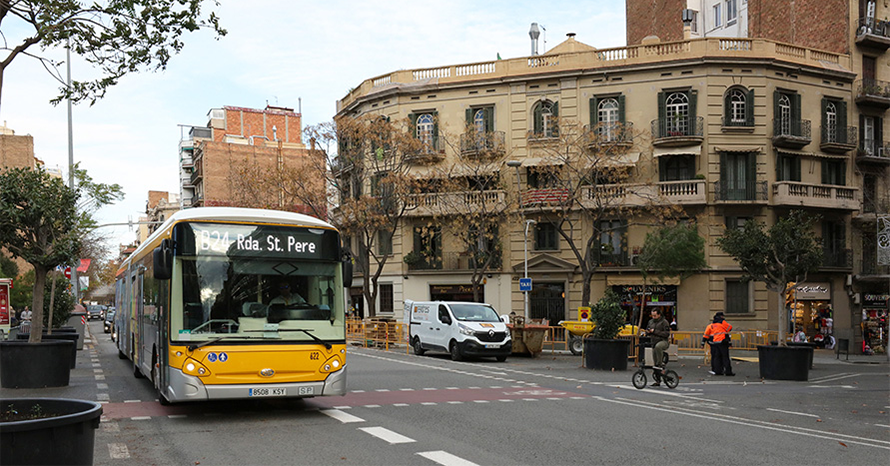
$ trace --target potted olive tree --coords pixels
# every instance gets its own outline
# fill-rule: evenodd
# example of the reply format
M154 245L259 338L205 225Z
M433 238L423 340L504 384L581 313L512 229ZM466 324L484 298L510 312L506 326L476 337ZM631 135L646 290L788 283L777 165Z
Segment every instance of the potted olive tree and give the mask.
M616 338L625 323L625 311L621 309L618 295L609 288L604 295L591 309L590 317L595 326L589 335L585 336L583 361L588 369L611 370L627 370L627 364L629 352L630 340Z
M807 381L813 348L788 346L786 342L787 326L789 318L785 303L787 293L793 283L805 282L809 273L816 271L822 263L822 249L817 240L813 228L817 219L800 211L792 211L788 216L778 219L774 225L767 230L763 224L750 220L740 229L727 230L722 238L718 239L718 245L726 252L737 260L742 269L744 279L763 282L768 289L776 293L778 338L777 345L758 346L760 372L763 379Z

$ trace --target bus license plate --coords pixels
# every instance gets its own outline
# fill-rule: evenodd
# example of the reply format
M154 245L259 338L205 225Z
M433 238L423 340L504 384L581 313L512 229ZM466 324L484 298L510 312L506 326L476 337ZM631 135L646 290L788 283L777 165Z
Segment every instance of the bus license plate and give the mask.
M276 396L286 396L287 392L286 388L250 388L249 391L249 396L253 397Z
M498 344L487 344L486 343L485 348L490 349L495 349L500 348L500 345Z

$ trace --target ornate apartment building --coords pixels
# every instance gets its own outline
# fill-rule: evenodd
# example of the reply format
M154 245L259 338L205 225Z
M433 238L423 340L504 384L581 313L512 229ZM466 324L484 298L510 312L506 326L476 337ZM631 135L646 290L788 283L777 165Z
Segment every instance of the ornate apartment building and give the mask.
M576 224L579 235L601 234L592 283L592 302L610 288L620 294L630 317L644 281L634 259L658 218L634 205L642 201L679 209L681 221L693 223L706 241L707 269L683 280L669 279L648 290L647 303L664 308L682 331L703 329L715 311L724 311L737 329L771 329L780 311L763 284L742 282L740 267L715 244L725 231L751 218L769 224L795 208L821 215L819 228L825 251L824 265L797 294L814 298L793 309L811 333L820 332L820 313L831 312L835 336L861 339L861 317L852 276L888 271L867 268L857 226L868 213L862 192L877 204L886 201L889 157L885 154L879 121L890 100L863 83L851 54L814 49L765 39L705 38L665 42L651 37L629 47L598 49L579 42L569 33L568 39L543 55L426 69L403 70L367 79L337 103L338 117L372 115L411 122L418 138L458 133L461 144L432 146L438 157L418 160L417 173L428 173L431 165L448 165L474 146L462 144L483 135L503 152L506 162L495 174L504 193L491 193L514 202L514 217L497 229L502 257L485 278L482 300L492 304L503 314L524 312L524 297L518 284L526 266L534 284L529 295L531 318L576 319L581 300L581 275L570 246L554 232L543 204L559 193L549 189L540 165L547 164L547 141L569 126L593 131L592 144L620 144L624 149L617 163L627 168L628 178L615 186L599 180L589 199L606 197L615 202L614 216L599 216L594 224ZM468 267L454 241L418 227L430 223L421 208L409 214L387 250L392 256L380 278L379 309L391 309L400 318L402 300L471 299ZM402 258L413 253L429 253L431 243L440 259L419 267ZM869 290L886 290L887 279ZM360 306L361 297L355 292L353 305Z

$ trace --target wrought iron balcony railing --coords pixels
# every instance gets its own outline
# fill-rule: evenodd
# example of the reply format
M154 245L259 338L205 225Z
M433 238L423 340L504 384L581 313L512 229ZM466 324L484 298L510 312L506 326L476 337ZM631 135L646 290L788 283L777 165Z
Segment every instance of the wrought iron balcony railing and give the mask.
M835 125L823 125L821 128L821 146L823 150L836 151L845 151L850 150L856 147L858 139L857 128L853 126L841 127Z
M768 200L767 181L755 181L727 182L719 181L715 182L715 200L720 201L764 201Z
M697 117L682 116L684 117L666 117L652 120L651 125L651 130L653 139L675 138L703 138L704 119L701 116Z
M491 131L482 133L476 132L469 132L460 135L460 150L463 155L483 157L487 155L494 156L505 153L505 132L501 131Z

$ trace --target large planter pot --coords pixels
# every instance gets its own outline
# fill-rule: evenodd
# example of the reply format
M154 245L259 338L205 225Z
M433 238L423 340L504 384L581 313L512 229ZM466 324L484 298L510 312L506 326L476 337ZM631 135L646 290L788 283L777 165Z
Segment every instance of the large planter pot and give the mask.
M630 344L629 340L614 339L612 340L596 339L588 337L584 339L584 355L585 367L589 369L616 371L622 371L627 370L628 357Z
M3 464L28 465L93 465L94 434L99 425L102 408L98 403L82 400L47 398L17 398L0 400L0 441ZM7 420L7 416L12 412L16 412L26 418L22 420Z
M4 388L39 388L68 386L70 377L70 362L74 342L69 340L50 340L39 343L32 343L25 341L0 341L0 385Z
M813 357L814 351L818 347L815 343L805 342L787 342L787 346L800 347L804 347L811 348L813 351L809 351L809 363L808 365L809 369L813 369Z
M70 369L74 369L76 367L77 343L80 337L77 333L73 332L59 332L61 333L43 334L41 339L45 341L52 340L64 340L71 341L75 343L71 350L70 365ZM30 338L30 334L18 334L17 339L26 341Z
M775 380L807 381L814 350L810 347L762 345L758 346L759 366L761 378Z

